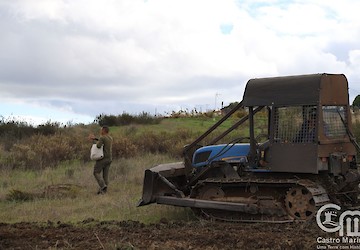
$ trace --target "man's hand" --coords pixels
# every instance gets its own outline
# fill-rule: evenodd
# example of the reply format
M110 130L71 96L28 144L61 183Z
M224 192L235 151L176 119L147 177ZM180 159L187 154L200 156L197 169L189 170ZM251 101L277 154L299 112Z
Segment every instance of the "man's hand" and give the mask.
M90 134L88 137L89 140L96 140L97 139L94 134Z

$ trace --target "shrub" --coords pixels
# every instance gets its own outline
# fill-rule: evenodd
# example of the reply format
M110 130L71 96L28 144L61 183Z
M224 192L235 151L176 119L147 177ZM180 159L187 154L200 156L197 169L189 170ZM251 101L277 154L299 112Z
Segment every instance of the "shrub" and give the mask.
M2 117L0 120L0 135L2 138L3 146L6 151L10 150L12 146L22 140L32 136L36 134L45 135L52 135L62 130L59 122L53 122L49 121L36 127L35 127L28 123L23 121L18 121L14 118L10 118L6 120Z
M162 119L161 117L153 116L146 112L143 112L138 115L131 115L127 113L124 112L123 114L115 116L116 115L111 115L101 114L96 117L95 122L96 122L101 126L105 125L112 126L121 126L133 124L158 124Z
M82 159L84 150L87 143L79 138L63 135L59 132L54 135L47 136L41 135L34 135L25 140L15 144L12 148L10 153L6 157L5 163L13 168L32 169L43 169L47 167L56 167L60 162L75 159ZM88 152L87 147L85 152Z
M357 121L353 123L352 128L353 134L358 144L360 144L360 122L358 121ZM357 152L357 157L360 157L360 153L359 155L360 152Z
M39 125L35 130L36 133L44 135L52 135L59 131L60 129L60 123L56 122L53 122L49 121L44 124Z
M184 145L187 144L193 140L194 134L190 130L186 129L178 129L174 131L164 131L156 132L149 130L135 136L134 137L134 142L138 147L138 149L142 152L159 153L163 153L168 154L173 157L181 157Z
M10 150L11 147L18 141L28 137L35 133L35 128L25 122L20 122L12 120L8 120L6 121L3 117L0 121L0 135L2 139L2 143L4 147L4 150Z
M152 131L147 131L146 133L142 134L141 134L135 138L136 142L136 143L142 151L146 152L157 153L166 153L169 146L168 139L168 132L162 131L158 133L156 133Z
M133 157L139 154L138 149L139 151L139 147L136 145L135 145L133 141L126 137L114 137L113 148L113 157L116 158L128 158Z
M246 116L247 114L248 116L248 112L246 110L242 109L241 109L237 111L232 115L236 118L241 118Z

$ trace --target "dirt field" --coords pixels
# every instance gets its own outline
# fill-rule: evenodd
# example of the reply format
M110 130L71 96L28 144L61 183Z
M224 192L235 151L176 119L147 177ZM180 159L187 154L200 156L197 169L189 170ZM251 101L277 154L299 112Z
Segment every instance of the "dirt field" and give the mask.
M181 222L170 222L164 221L158 224L145 225L138 222L128 221L121 221L99 222L90 219L74 225L64 224L60 222L43 224L32 223L0 224L0 249L316 249L319 244L316 242L317 237L332 237L319 229L315 222L304 224L265 224L233 223L223 223L207 221Z

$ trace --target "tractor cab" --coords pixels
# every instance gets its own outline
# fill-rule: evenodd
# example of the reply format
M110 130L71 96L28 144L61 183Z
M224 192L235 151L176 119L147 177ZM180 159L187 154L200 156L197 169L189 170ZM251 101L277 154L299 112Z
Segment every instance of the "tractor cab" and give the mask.
M233 164L239 164L249 171L259 171L259 169L272 172L315 173L326 171L336 175L346 172L350 165L355 162L356 150L349 133L351 124L348 101L348 84L345 75L316 74L310 75L252 79L248 81L241 106L248 111L249 129L249 143L232 143L224 145L216 145L216 141L211 142L214 144L199 149L194 153L192 167L203 166L217 160L223 160ZM256 114L264 109L267 116L268 126L266 134L256 134ZM257 137L266 137L265 142L259 144Z
M328 171L333 174L345 173L355 160L356 150L349 133L351 124L348 96L348 82L344 75L317 74L311 75L253 79L248 82L244 95L243 105L251 110L256 106L265 106L269 111L270 126L269 131L269 147L263 152L265 166L270 170L276 172L315 173L322 171Z

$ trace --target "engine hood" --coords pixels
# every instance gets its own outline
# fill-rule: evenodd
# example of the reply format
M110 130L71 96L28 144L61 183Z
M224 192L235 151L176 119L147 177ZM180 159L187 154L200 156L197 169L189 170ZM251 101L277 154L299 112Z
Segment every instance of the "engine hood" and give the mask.
M193 158L193 167L200 167L205 166L209 164L214 161L218 161L222 160L230 163L234 163L247 162L247 156L249 152L250 148L250 143L240 143L236 144L223 144L206 146L202 147L195 151Z

